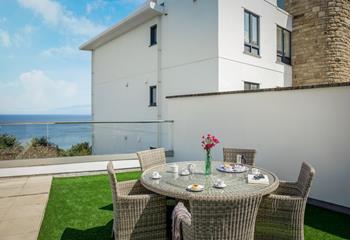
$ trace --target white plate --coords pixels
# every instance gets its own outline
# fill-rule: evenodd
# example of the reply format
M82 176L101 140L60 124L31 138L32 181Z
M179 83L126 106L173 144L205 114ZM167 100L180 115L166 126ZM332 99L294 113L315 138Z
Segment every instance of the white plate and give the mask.
M150 177L155 180L157 180L161 178L163 176L159 175L158 177L152 177L154 176Z
M228 186L226 184L220 185L214 184L214 187L217 188L222 189Z
M190 172L186 172L188 173L181 172L179 175L183 176L187 176L190 175Z
M238 168L232 168L232 170L231 170L224 168L224 165L219 165L216 169L219 171L229 173L240 173L245 172L249 169L245 166Z
M204 190L204 186L203 185L199 185L199 188L198 189L194 189L192 188L192 184L188 186L187 189L187 190L195 192L200 192Z

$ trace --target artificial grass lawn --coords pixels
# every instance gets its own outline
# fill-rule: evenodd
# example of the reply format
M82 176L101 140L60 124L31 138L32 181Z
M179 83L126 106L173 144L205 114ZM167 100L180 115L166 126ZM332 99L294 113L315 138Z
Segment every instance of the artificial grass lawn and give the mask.
M112 199L107 175L99 175L97 176L92 176L65 178L54 178L52 184L50 195L44 218L38 240L107 240L111 239L112 224ZM305 223L305 240L327 240L350 239L350 217L308 205L306 210ZM140 178L140 172L132 172L128 173L117 173L118 181L122 181Z

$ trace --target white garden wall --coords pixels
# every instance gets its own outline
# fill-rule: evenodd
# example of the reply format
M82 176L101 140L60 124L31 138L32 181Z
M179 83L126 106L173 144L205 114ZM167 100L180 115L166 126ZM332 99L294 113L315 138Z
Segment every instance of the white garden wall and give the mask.
M316 177L312 186L311 197L317 199L345 206L350 207L350 189L348 185L350 181L350 131L349 127L350 119L350 86L337 87L296 90L227 94L207 96L168 98L168 118L174 120L174 143L175 161L198 160L204 159L204 154L200 146L200 138L202 134L211 133L218 137L221 141L214 152L214 158L222 160L222 147L253 148L257 150L257 165L275 172L282 180L296 180L302 161L308 161L316 168Z

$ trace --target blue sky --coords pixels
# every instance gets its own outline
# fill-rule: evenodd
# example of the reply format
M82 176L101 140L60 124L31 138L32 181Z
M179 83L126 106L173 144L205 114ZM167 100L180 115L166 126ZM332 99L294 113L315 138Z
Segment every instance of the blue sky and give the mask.
M89 39L125 17L139 6L144 0L1 0L0 7L0 114L83 114L90 113L90 94L91 90L90 75L90 52L80 51L79 46Z

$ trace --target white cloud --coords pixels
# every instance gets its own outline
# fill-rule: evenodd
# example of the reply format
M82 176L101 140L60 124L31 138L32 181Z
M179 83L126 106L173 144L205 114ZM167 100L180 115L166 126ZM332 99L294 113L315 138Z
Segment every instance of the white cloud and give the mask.
M43 51L40 55L46 57L70 57L79 54L78 49L76 49L70 46L62 46L64 47L50 48L48 49Z
M86 5L85 9L87 14L89 14L95 10L102 8L106 6L107 2L103 0L96 0L94 1L86 4Z
M100 25L92 22L85 17L80 17L76 16L71 12L66 9L58 2L51 0L17 0L22 7L27 8L31 10L39 16L43 18L46 23L60 28L65 31L67 30L74 34L78 35L87 36L95 35L105 29L105 26Z
M12 36L13 38L13 42L16 47L30 46L31 44L31 35L34 33L35 29L33 26L29 25L25 25L24 27L20 29Z
M66 46L56 47L50 48L45 50L40 53L40 56L46 58L51 58L56 60L57 61L63 61L72 60L85 61L89 61L90 59L90 55L85 52L80 51L77 47L73 47L68 45Z
M11 45L11 41L10 36L7 31L0 29L0 45L4 47L9 47Z
M59 108L63 108L74 105L86 105L89 101L85 93L81 93L78 82L57 80L50 78L43 70L33 70L20 74L20 75L18 80L10 82L0 82L0 102L5 103L1 105L0 112L7 113L37 113L46 112L52 109Z

